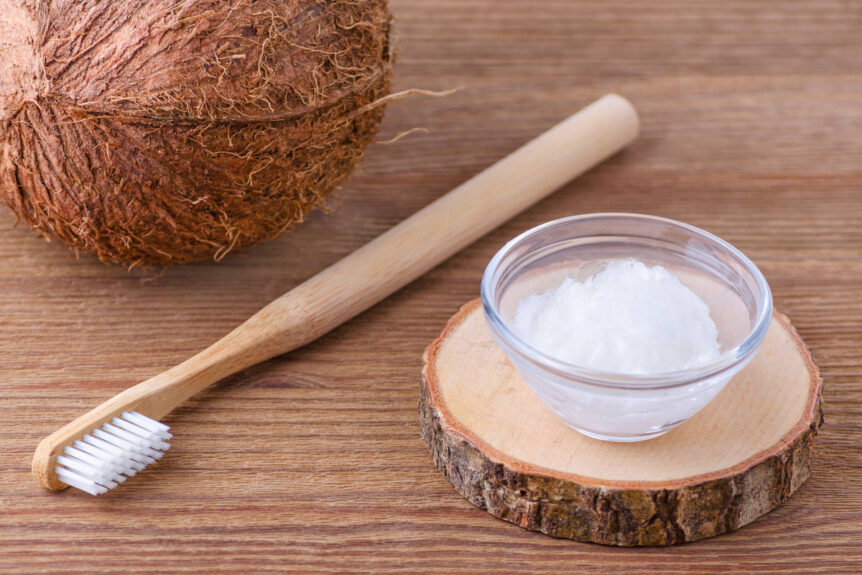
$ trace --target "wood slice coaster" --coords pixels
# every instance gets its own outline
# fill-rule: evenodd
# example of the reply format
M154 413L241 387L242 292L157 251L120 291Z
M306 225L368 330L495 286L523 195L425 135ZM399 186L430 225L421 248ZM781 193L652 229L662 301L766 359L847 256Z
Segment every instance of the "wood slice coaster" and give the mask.
M588 438L566 426L536 398L494 341L485 321L478 299L466 304L450 321L440 336L425 351L420 411L422 435L438 468L468 501L504 520L556 537L620 546L675 544L702 539L739 528L782 504L807 478L814 437L822 421L820 400L821 380L810 353L786 317L776 313L764 343L756 358L702 411L666 435L642 443L610 443Z

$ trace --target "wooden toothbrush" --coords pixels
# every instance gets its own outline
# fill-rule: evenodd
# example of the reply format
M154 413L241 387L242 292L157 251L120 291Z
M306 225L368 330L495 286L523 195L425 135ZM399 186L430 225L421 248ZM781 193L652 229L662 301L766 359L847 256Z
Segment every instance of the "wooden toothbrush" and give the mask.
M216 343L179 365L122 392L43 439L33 455L32 470L40 484L55 491L71 485L94 495L106 492L162 456L172 435L160 420L194 394L229 375L309 343L387 297L493 229L629 144L639 133L639 120L631 103L619 96L607 94L461 185L348 256L276 299Z

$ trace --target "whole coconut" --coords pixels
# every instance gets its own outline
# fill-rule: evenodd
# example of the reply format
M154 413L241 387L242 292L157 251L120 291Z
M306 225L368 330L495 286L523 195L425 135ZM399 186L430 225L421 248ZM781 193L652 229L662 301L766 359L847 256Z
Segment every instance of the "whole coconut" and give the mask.
M0 196L25 222L46 236L55 237L77 250L92 250L104 261L131 264L170 264L224 256L227 252L274 236L302 220L347 176L376 132L383 110L377 101L388 93L391 62L389 37L390 17L384 0L0 0Z

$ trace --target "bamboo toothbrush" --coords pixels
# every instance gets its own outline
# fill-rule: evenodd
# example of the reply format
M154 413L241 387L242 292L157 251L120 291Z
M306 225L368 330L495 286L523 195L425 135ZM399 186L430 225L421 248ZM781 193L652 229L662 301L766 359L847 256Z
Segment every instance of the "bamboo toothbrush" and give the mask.
M31 467L38 482L56 491L71 485L94 495L102 494L157 460L169 447L169 427L157 421L202 389L238 371L307 344L385 298L491 230L632 142L639 130L638 116L629 102L618 95L604 96L351 254L272 302L213 345L178 366L128 389L53 433L38 444Z

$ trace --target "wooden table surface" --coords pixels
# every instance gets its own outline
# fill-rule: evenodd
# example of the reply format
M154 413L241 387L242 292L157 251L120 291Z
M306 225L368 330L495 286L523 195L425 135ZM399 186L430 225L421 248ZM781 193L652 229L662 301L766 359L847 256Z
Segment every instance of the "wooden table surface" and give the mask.
M335 215L314 214L296 233L215 262L144 273L106 266L41 240L0 212L0 569L1 573L336 572L483 572L706 573L711 572L862 573L862 4L846 0L693 2L685 0L627 1L394 0L400 51L395 88L464 89L448 98L413 97L390 105L380 137L385 140L413 127L426 128L393 144L375 146L339 194ZM763 269L772 286L777 307L789 315L814 352L825 379L826 422L817 444L812 477L787 504L736 533L676 548L620 549L556 540L501 522L464 501L435 469L419 435L416 409L422 351L461 304L477 295L484 264L507 239L553 217L599 211L643 212L675 218L706 228L739 246ZM29 477L30 456L39 439L91 406L202 349L273 298L348 253L593 99L611 90L629 96L642 115L643 135L629 150L547 199L376 307L306 348L241 373L194 400L166 420L175 430L174 447L158 466L104 497L42 491Z

